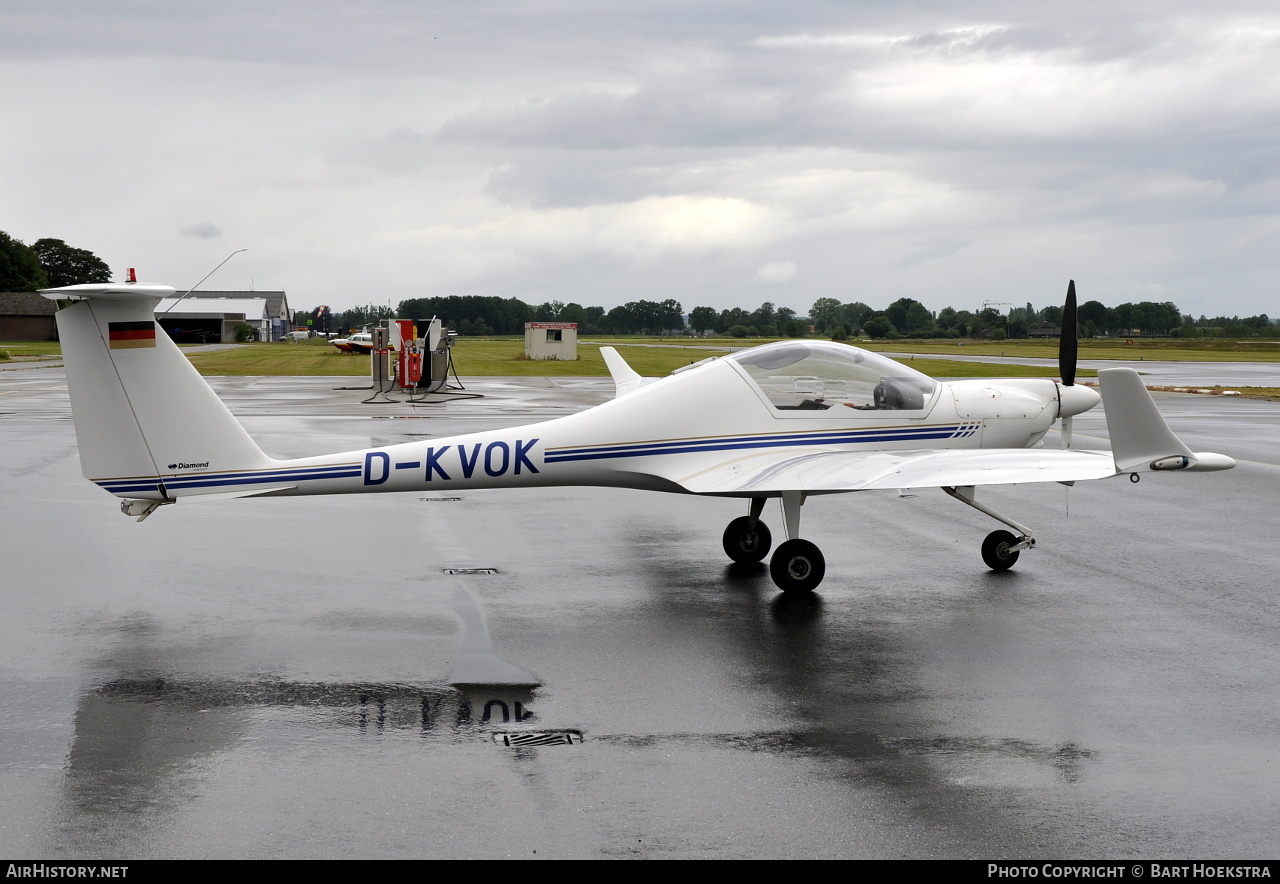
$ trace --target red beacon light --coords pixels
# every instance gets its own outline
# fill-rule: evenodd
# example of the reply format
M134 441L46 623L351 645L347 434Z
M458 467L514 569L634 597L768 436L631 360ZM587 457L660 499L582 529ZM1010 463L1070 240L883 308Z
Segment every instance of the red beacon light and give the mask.
M127 278L126 283L133 284L137 282L135 268L129 267L127 273Z

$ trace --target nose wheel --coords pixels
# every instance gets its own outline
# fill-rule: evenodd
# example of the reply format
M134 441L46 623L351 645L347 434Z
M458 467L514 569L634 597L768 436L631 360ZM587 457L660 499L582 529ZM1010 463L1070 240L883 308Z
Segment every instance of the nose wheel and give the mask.
M981 547L981 554L984 561L993 571L1005 571L1012 567L1018 560L1021 550L1035 547L1035 540L1031 530L994 510L974 500L975 486L960 486L958 487L942 487L944 492L963 503L1005 524L1019 532L1017 535L1003 530L994 531L985 538Z
M995 571L1001 571L1008 570L1019 559L1020 549L1011 549L1021 542L1015 535L1007 531L997 530L988 535L984 540L981 549L982 558L989 568Z

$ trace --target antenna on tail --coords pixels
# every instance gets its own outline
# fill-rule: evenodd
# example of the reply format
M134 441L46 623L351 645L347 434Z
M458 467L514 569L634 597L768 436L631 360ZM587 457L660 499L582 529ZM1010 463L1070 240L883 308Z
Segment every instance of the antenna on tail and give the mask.
M175 300L164 312L158 315L163 316L173 309L177 304L211 276L235 255L248 250L249 249L245 248L234 251L229 255L198 282ZM129 282L136 282L133 269L129 269Z

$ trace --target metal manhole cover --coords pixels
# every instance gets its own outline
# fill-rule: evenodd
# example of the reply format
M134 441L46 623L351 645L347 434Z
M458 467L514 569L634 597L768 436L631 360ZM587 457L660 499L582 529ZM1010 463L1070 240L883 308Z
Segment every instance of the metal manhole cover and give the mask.
M453 502L460 501L461 497L422 497L419 501L428 502Z
M511 747L562 745L571 745L583 743L583 737L580 731L572 730L563 731L517 732L498 732L493 735L494 742Z
M498 573L497 569L491 568L444 568L443 573L450 575L495 575Z

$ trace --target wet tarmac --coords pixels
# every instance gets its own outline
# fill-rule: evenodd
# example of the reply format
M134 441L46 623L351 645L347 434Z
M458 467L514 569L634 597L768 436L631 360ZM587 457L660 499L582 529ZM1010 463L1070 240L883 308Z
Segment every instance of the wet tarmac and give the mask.
M781 598L763 568L727 565L719 533L744 507L738 502L592 488L253 500L165 508L140 525L119 513L114 499L81 478L61 370L45 369L0 376L0 494L5 504L0 583L0 855L43 858L260 857L757 857L1274 858L1280 822L1279 404L1218 397L1157 395L1169 422L1194 449L1222 451L1241 460L1233 472L989 490L983 499L1037 529L1039 545L1004 575L984 570L977 546L995 524L935 490L907 500L892 494L831 495L805 505L803 531L827 553L827 579L811 599ZM607 379L468 380L470 397L432 405L362 404L354 379L224 378L213 383L268 452L285 458L539 420L602 402L612 394ZM1102 413L1076 418L1076 445L1106 447Z

